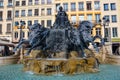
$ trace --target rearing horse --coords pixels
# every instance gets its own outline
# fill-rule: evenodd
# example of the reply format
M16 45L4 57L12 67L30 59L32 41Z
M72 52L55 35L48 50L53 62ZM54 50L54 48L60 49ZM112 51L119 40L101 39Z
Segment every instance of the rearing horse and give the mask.
M31 26L29 26L30 34L27 40L23 39L24 40L20 41L20 43L15 47L14 52L18 49L16 48L20 48L22 44L28 43L31 47L30 48L26 54L28 55L31 51L33 49L37 47L39 47L39 49L43 49L45 45L45 39L49 32L49 29L45 28L41 25L37 23Z
M89 49L88 46L89 43L92 43L93 46L97 52L99 51L97 46L96 45L93 41L94 41L92 35L91 37L91 33L93 25L90 21L82 21L79 26L78 28L79 32L80 39L82 48L82 51L85 47L85 49Z

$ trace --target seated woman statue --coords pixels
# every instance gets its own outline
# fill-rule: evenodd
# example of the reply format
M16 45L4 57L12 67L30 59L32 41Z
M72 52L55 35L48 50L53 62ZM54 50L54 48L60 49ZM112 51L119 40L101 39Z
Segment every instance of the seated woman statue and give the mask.
M56 18L55 22L53 26L55 27L53 28L58 28L56 29L61 28L62 28L62 29L68 26L70 26L70 24L68 18L68 17L65 11L63 11L63 9L60 5L58 13L56 16Z

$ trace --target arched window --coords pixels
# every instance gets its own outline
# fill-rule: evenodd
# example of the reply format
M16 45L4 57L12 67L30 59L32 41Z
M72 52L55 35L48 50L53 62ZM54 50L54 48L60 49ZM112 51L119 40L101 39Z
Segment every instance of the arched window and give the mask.
M14 35L15 38L18 38L18 32L15 32Z

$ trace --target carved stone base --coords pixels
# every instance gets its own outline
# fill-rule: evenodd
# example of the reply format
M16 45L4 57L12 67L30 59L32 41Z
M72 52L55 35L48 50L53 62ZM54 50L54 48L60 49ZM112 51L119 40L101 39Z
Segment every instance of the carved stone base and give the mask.
M23 70L26 71L31 71L36 74L42 74L49 75L58 73L67 74L72 74L84 72L96 72L100 71L98 69L98 65L99 65L96 60L96 58L92 58L92 57L90 58L77 58L73 59L57 58L41 59L42 58L36 59L24 59L24 60L23 62L24 66Z

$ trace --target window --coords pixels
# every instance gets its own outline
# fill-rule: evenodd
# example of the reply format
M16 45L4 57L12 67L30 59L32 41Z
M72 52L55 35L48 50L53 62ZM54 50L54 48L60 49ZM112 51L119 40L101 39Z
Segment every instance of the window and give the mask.
M22 6L25 6L26 5L26 1L22 1Z
M52 21L51 20L47 20L47 27L50 27L52 23Z
M7 14L7 19L10 20L12 19L12 11L8 11Z
M34 24L39 22L38 21L38 20L34 20Z
M100 1L95 1L94 4L94 9L96 10L100 10Z
M19 17L19 11L17 9L15 12L15 17Z
M35 0L35 4L38 5L39 4L39 0Z
M105 37L109 37L109 28L105 28L105 35L104 33Z
M34 11L34 15L37 16L39 15L39 9L35 9Z
M83 2L79 2L78 4L79 10L84 10L84 3Z
M47 8L47 15L51 15L51 8Z
M45 0L41 0L41 4L45 4Z
M100 18L100 14L95 14L95 17L96 23L99 23Z
M28 12L28 16L32 16L32 9L29 9Z
M41 25L45 26L45 24L44 20L41 20Z
M18 32L15 32L14 37L17 38L18 38Z
M32 0L29 0L28 5L32 5Z
M87 6L87 10L92 10L92 3L89 1L88 0L86 4Z
M110 19L109 15L105 15L104 18L105 16L105 20L110 20Z
M116 4L114 3L109 4L111 5L111 10L116 10Z
M19 6L20 4L20 2L18 1L16 1L16 6Z
M0 24L0 34L2 34L2 24Z
M101 36L101 28L96 28L96 34L97 36Z
M76 15L72 15L71 18L71 22L72 24L76 24Z
M3 17L3 13L4 12L0 11L0 21L2 21Z
M28 38L30 34L30 33L29 31L27 34Z
M0 7L3 7L3 0L0 0Z
M32 21L28 21L28 26L31 26L32 25Z
M82 14L80 15L79 16L79 22L84 21L84 15Z
M8 6L12 6L13 4L12 5L12 0L8 0Z
M51 4L53 2L51 0L47 0L47 4Z
M9 22L7 25L7 33L11 33L11 24Z
M63 7L64 11L68 11L68 3L63 3Z
M45 15L45 9L41 9L41 14L42 16Z
M25 36L25 32L23 30L22 32L22 36L24 39Z
M76 9L76 4L75 3L71 3L71 11L75 11Z
M109 9L109 8L108 4L104 4L104 11L108 11Z
M116 15L112 15L112 22L117 22L117 16Z
M25 10L22 10L21 12L21 16L25 16Z
M112 28L112 31L113 37L118 37L117 27L113 27L115 28Z
M87 16L87 20L92 21L92 14L88 14Z
M56 5L56 11L59 11L60 3L59 3L57 4Z

